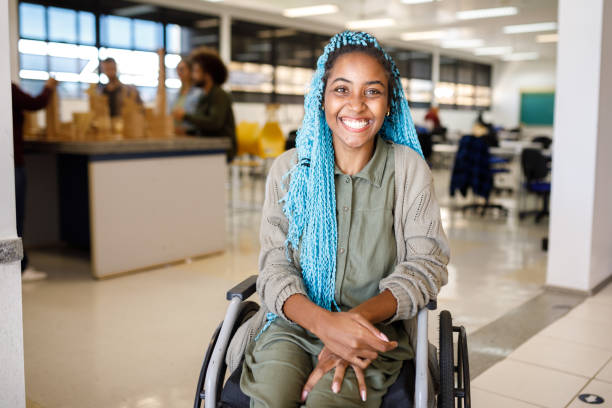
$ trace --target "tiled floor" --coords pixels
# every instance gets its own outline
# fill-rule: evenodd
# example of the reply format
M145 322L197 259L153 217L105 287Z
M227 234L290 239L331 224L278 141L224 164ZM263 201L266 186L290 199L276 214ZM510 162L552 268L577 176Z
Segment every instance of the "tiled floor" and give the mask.
M527 341L504 360L490 368L472 382L475 406L499 406L493 404L499 396L512 399L508 406L558 408L562 407L579 408L594 405L590 401L596 401L595 397L585 395L594 394L604 399L597 407L612 407L612 320L609 315L612 310L612 283L602 291L589 299ZM579 396L583 394L586 401L582 401Z
M93 281L90 276L88 260L84 255L68 251L31 251L33 265L50 273L46 281L25 284L23 288L26 379L26 392L32 407L55 408L133 408L182 407L191 405L202 356L211 334L223 315L226 304L224 291L240 280L257 272L259 213L256 209L234 212L228 219L229 243L226 253L176 265L105 281ZM439 309L451 309L456 323L465 325L469 333L473 333L541 293L545 275L546 256L540 249L540 239L548 233L545 225L536 226L530 221L519 224L515 217L500 219L470 215L464 216L448 209L455 202L447 196L448 172L435 172L437 193L443 206L443 221L451 243L452 259L449 269L449 282L439 295ZM506 395L504 389L494 387L495 379L484 379L474 393L475 407L529 407L516 402L513 395ZM566 382L565 391L571 399L570 390L584 386L589 379L583 376L554 369L555 373ZM580 338L564 338L565 325L547 334L547 338L579 343ZM437 338L437 323L431 325L431 340ZM522 367L526 363L514 358L510 363ZM611 377L608 369L598 381ZM513 208L513 200L506 198L503 202ZM545 370L545 361L534 369ZM430 313L433 324L438 313ZM583 370L592 368L586 361ZM534 351L526 347L523 354Z

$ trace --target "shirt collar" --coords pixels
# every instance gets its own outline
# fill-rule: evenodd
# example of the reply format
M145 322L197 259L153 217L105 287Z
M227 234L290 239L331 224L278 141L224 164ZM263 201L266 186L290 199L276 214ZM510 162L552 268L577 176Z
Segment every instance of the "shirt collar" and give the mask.
M372 157L363 169L354 176L365 180L377 187L381 187L384 171L386 166L388 151L390 147L389 143L384 140L378 134L376 137L375 151ZM343 175L343 173L335 163L335 175Z

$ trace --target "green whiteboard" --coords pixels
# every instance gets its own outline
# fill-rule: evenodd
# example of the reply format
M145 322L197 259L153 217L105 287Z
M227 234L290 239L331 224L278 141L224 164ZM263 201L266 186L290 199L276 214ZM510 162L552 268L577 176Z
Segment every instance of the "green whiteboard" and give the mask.
M521 97L520 122L525 125L535 125L552 126L554 117L554 106L555 92L522 92Z

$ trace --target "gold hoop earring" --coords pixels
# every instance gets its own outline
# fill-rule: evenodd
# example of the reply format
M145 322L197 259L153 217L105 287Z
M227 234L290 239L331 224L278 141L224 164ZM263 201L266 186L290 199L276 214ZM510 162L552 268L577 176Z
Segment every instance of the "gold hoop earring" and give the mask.
M387 118L388 117L390 116L390 112L389 110L386 114Z

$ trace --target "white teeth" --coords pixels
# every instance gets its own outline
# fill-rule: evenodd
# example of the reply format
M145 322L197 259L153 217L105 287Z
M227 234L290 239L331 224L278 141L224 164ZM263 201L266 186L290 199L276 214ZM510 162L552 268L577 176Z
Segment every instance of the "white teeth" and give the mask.
M367 126L368 122L367 120L353 120L344 118L342 121L347 127L354 129L359 129L363 128Z

